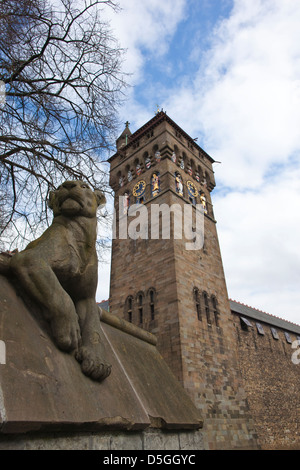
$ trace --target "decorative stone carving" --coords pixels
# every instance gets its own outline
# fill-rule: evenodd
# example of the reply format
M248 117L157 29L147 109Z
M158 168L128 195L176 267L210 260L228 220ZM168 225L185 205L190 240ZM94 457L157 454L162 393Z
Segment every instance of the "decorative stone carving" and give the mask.
M110 374L111 366L106 363L102 356L102 347L100 339L100 320L95 297L97 285L97 267L98 263L95 244L97 220L96 215L98 206L105 203L105 195L99 190L92 191L87 184L81 181L66 181L56 190L51 192L48 203L53 212L54 218L51 226L36 240L32 242L22 251L11 256L1 257L0 268L1 272L11 273L29 298L34 300L40 306L43 317L50 326L53 340L59 349L74 354L77 360L81 365L82 372L94 380L102 380Z

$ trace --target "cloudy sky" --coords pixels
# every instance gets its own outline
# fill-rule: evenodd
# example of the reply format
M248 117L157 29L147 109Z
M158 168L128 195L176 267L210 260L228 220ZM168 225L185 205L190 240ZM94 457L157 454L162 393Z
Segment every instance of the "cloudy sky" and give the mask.
M132 86L127 91L127 101L120 109L121 122L129 121L132 133L154 116L157 104L182 128L194 138L198 137L198 144L218 162L214 166L217 185L212 195L228 290L230 298L299 324L300 320L300 123L300 0L120 0L122 11L111 16L111 26L122 47L127 49L123 70L131 74L129 80ZM109 263L101 265L97 300L107 299L109 295Z

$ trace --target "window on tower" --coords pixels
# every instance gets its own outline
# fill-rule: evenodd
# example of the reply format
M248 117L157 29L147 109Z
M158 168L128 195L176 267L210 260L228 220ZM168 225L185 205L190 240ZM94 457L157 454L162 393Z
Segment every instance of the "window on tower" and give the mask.
M210 326L211 324L210 311L209 307L209 303L208 296L206 292L203 292L203 296L204 306L205 313L207 320L207 322Z
M205 187L209 187L210 179L209 175L207 171L205 171L204 175L204 179L203 184Z
M218 307L217 300L215 296L212 296L211 298L213 310L214 317L216 326L218 327L219 325L219 312Z
M133 305L133 300L132 296L128 296L130 297L127 297L126 305L127 315L127 322L128 320L131 324L132 323L132 319Z
M200 183L201 181L201 176L203 173L202 169L201 169L200 165L198 165L195 171L195 175L194 175L197 182Z
M124 176L120 173L122 172L118 172L117 176L118 182L118 184L120 188L124 186L124 180L125 182Z
M181 169L185 169L186 165L186 160L187 158L185 153L183 152L182 156L180 160L180 167Z
M155 291L152 287L149 291L149 296L150 314L150 319L153 320L154 320L155 316Z
M177 163L177 161L179 154L179 150L177 146L175 144L174 149L174 150L172 154L171 159L174 163Z
M147 151L146 151L143 156L144 160L144 164L146 169L149 169L151 166L151 159Z
M133 178L133 174L129 166L127 166L126 169L126 173L128 182L131 182Z
M153 137L154 133L152 129L151 131L148 132L146 136L147 138L148 139L152 137Z
M195 306L197 317L199 321L202 321L202 319L200 305L200 298L199 289L195 287L194 286L193 295L194 293L194 298Z
M138 312L139 324L142 325L143 323L143 294L139 293L141 294L138 294Z

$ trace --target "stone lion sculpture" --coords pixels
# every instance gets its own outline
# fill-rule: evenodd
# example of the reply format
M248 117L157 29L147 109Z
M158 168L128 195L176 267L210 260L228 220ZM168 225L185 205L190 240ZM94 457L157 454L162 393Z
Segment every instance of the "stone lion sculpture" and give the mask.
M105 197L102 192L97 190L93 191L87 184L81 181L67 181L50 193L48 204L53 211L54 218L50 227L43 233L41 237L32 242L22 251L11 256L7 262L7 268L17 279L27 294L39 304L46 320L50 325L54 341L61 350L68 352L75 352L75 357L81 365L82 372L94 380L102 380L110 374L111 366L103 360L100 336L100 321L98 308L95 299L98 278L97 271L98 263L95 244L97 223L96 214L99 205L105 203ZM0 269L3 273L3 260Z

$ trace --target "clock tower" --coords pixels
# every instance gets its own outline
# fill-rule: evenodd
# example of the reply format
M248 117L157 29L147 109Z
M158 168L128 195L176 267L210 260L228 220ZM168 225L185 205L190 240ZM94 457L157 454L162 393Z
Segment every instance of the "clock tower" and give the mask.
M115 194L115 218L112 250L110 296L109 302L111 313L155 334L158 340L157 347L167 363L202 413L207 448L254 448L256 444L252 422L238 369L234 333L211 196L215 183L213 167L214 160L181 128L165 112L161 111L134 133L130 131L128 122L117 142L117 151L110 159L110 184Z

